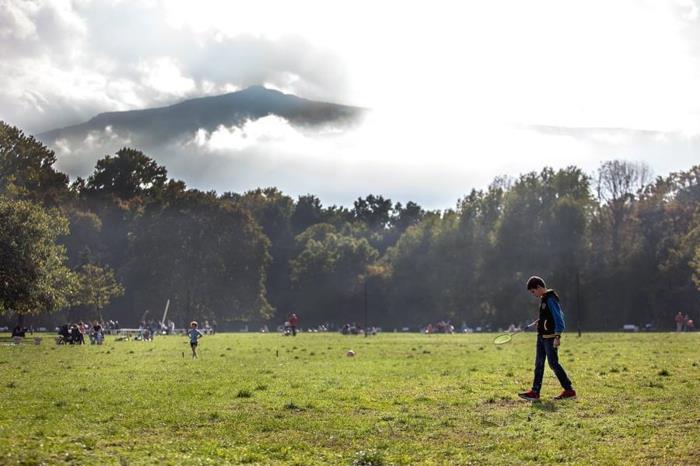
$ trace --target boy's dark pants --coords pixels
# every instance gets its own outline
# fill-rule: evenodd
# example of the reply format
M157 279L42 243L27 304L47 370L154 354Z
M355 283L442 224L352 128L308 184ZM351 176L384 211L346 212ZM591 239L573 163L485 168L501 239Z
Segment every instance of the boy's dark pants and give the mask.
M536 355L534 374L534 378L532 390L539 393L541 388L544 373L545 357L550 367L554 372L563 388L566 390L572 390L572 384L563 368L559 363L558 358L558 348L554 348L554 338L544 338L540 335L537 336Z

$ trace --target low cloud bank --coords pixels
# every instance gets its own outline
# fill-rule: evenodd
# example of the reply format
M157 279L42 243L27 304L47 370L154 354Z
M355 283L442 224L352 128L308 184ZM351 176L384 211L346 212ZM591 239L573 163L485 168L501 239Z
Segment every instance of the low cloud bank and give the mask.
M427 123L373 111L358 128L351 129L329 126L318 128L300 128L275 115L245 122L241 127L220 126L212 131L198 129L164 143L153 145L148 136L135 133L121 134L108 127L101 131L91 131L84 140L59 140L52 144L58 155L58 168L72 176L89 176L97 160L126 146L142 150L167 168L171 177L184 180L189 186L204 190L241 192L259 187L274 186L293 196L309 193L317 194L324 203L350 205L357 197L372 193L381 194L395 201L415 201L428 208L450 208L473 188L484 188L498 175L512 176L550 166L557 168L575 165L592 174L602 161L617 158L636 160L660 159L665 152L675 154L663 164L651 165L656 175L689 168L695 162L700 138L674 133L653 133L620 129L616 130L500 126L488 124L465 126L458 120L439 123L438 118Z

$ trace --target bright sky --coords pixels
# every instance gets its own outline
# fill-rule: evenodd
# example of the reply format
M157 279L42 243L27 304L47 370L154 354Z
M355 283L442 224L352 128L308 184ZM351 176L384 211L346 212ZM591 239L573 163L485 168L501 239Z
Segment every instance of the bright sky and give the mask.
M165 20L171 27L233 38L247 34L277 39L296 34L340 58L345 67L347 84L336 97L317 90L318 98L339 98L350 103L376 108L396 108L410 102L450 117L479 121L488 120L572 126L597 126L663 130L696 130L700 121L700 90L698 83L698 8L691 0L675 1L505 1L458 2L446 1L388 3L364 1L347 2L344 7L333 2L315 1L275 2L258 0L241 11L239 3L210 1L170 3L165 9ZM288 91L295 92L294 80L301 77L289 76Z
M216 173L199 172L181 161L164 163L172 173L198 187L239 191L273 183L291 194L316 193L324 203L347 203L372 191L401 201L416 200L429 207L450 207L473 187L483 188L496 176L575 164L592 173L602 161L617 158L647 162L657 175L688 168L698 161L700 125L700 17L694 0L643 1L553 0L376 2L278 1L235 2L206 0L174 2L114 0L110 2L0 0L0 118L34 133L83 121L99 112L165 105L195 96L217 94L259 83L304 97L372 108L372 115L361 129L339 136L300 134L273 119L246 128L261 142L255 153L267 157L264 167L252 164L245 180L221 175L225 157L218 162ZM253 148L223 131L212 135L192 134L195 141L220 156L227 151L238 164ZM559 131L542 131L541 126L558 127Z

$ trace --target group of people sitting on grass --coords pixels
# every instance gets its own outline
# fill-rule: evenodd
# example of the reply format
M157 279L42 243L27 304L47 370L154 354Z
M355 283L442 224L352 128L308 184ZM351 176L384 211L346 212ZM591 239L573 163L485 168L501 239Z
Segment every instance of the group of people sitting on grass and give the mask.
M104 341L104 328L101 322L95 321L91 324L80 321L79 323L65 324L60 327L58 332L58 336L56 340L57 344L81 345L86 343L85 336L87 335L91 344L96 344L101 345Z
M448 321L440 321L434 325L431 323L429 323L425 330L425 334L440 333L447 333L451 334L455 332L455 327Z
M347 323L342 326L339 332L344 335L365 335L365 329L361 326L356 325L356 323ZM376 327L372 326L367 328L367 335L376 335L379 330L380 329Z
M18 325L13 329L12 333L12 337L20 337L24 338L26 335L26 333L33 333L33 329L29 328L19 325Z
M164 334L168 333L169 326L156 321L152 319L153 320L147 321L143 321L139 324L138 333L135 337L136 340L143 341L152 341L158 333ZM172 323L172 320L167 323ZM174 329L174 322L172 325Z

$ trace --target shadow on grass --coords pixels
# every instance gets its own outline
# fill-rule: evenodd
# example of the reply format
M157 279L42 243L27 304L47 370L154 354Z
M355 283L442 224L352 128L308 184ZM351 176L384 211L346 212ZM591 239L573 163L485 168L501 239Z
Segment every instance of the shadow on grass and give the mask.
M535 410L543 411L548 412L556 412L558 409L555 403L552 401L546 400L548 401L537 401L532 403L532 408Z

